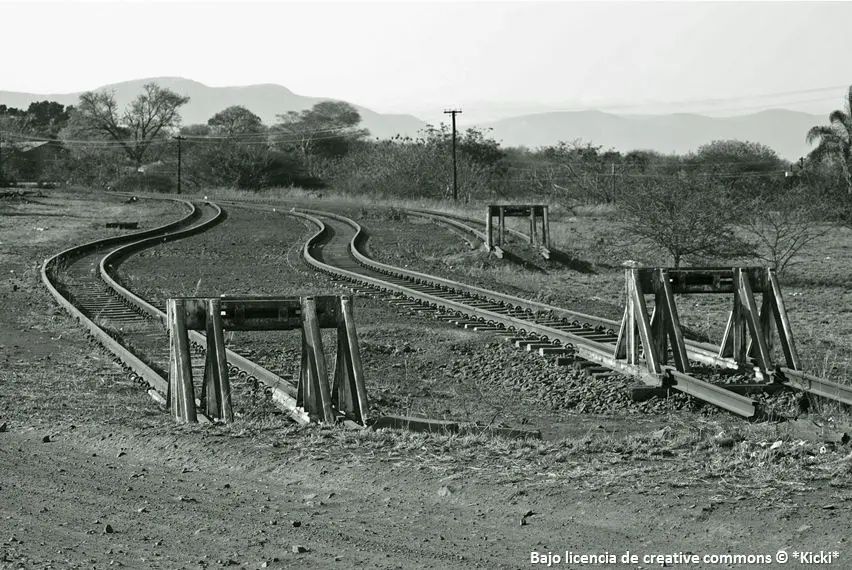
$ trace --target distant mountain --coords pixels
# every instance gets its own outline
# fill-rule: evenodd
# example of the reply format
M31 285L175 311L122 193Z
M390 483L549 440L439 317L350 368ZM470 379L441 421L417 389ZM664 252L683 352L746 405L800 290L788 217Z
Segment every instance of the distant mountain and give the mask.
M114 90L118 106L122 108L140 93L144 84L153 82L190 97L190 102L181 108L182 124L186 125L206 122L214 114L232 105L243 105L257 115L268 125L276 123L276 114L283 114L289 111L301 111L329 98L297 95L285 87L273 84L263 84L240 87L211 87L189 79L170 77L161 77L128 81L95 88L96 91L105 90ZM397 134L412 135L425 126L424 122L412 115L392 114L381 114L361 106L355 105L362 117L362 125L369 130L373 137L388 138ZM0 103L10 107L27 108L31 102L48 99L67 105L77 104L80 93L56 94L37 94L0 91Z
M772 148L783 158L793 161L810 151L804 136L811 126L827 123L827 117L795 111L773 109L746 115L730 117L711 117L687 113L652 115L617 115L598 111L552 112L529 114L480 123L474 126L494 129L490 134L505 146L526 146L532 148L578 139L622 151L649 149L665 153L683 153L696 150L701 145L719 139L733 139L763 143ZM264 84L239 87L212 87L184 78L163 77L129 81L101 87L95 90L114 90L120 109L139 94L143 85L152 81L192 98L181 110L184 125L206 122L214 114L231 105L243 105L259 116L268 126L276 122L275 115L306 109L329 98L301 96L280 85ZM373 137L388 138L398 134L413 136L426 124L411 114L381 114L356 104L362 116L362 125L369 129ZM0 104L25 109L31 102L48 99L67 105L77 103L80 93L60 94L33 94L0 91Z
M809 152L810 147L805 141L806 132L813 126L826 123L828 117L788 110L774 109L747 115L728 117L710 117L694 114L645 115L617 115L596 111L566 112L552 112L519 116L479 124L478 127L492 129L489 134L506 146L526 146L532 148L549 145L561 140L570 141L578 138L596 145L621 151L648 149L664 153L684 153L695 150L702 145L718 139L732 139L762 143L775 150L782 158L793 161Z

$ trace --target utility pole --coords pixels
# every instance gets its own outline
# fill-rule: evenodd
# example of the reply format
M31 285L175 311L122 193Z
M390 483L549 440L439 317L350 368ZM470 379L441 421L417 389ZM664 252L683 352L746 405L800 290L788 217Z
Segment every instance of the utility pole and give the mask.
M615 201L615 164L611 162L611 175L610 192L610 196L613 201Z
M182 151L181 142L186 138L179 135L172 137L178 141L177 167L177 194L181 194L181 171Z
M445 110L444 113L452 115L452 145L453 167L453 201L457 201L458 197L457 174L456 145L456 115L463 112L460 110Z

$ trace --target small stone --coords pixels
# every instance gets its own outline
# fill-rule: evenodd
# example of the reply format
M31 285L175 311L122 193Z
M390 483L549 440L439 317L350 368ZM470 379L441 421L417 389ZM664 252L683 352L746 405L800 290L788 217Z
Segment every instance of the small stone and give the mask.
M106 524L104 528L104 534L110 534L114 533L114 529L113 528L110 524Z
M2 422L4 423L0 424L0 433L5 432L6 432L8 427L6 422Z
M138 513L143 513L148 512L148 508L143 506L138 509L137 510Z
M301 545L293 545L291 549L293 553L297 553L296 554L309 552L308 548Z
M127 454L123 451L122 451L117 454L118 459L119 458L124 456Z
M50 437L49 435L45 435L42 439L43 444L44 443L47 443L51 441Z
M301 522L302 521L295 520L291 521L291 523L294 528L297 528L301 526Z
M442 497L446 497L451 495L453 491L452 490L449 486L441 486L437 492L438 496Z
M314 493L312 494L304 495L303 498L304 500L309 501L316 498L317 496L318 495Z

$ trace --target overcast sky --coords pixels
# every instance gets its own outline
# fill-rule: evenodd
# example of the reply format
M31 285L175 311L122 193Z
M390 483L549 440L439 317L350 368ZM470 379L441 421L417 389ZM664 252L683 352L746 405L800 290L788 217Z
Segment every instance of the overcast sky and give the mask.
M0 1L3 52L0 90L58 93L86 90L119 81L144 77L182 76L215 86L278 83L300 94L344 99L383 112L416 112L437 107L482 105L482 101L518 110L544 105L561 109L596 108L618 112L721 111L732 114L769 106L821 112L840 107L845 86L852 83L852 3L786 2L782 3L518 2L425 3L239 2L9 2Z

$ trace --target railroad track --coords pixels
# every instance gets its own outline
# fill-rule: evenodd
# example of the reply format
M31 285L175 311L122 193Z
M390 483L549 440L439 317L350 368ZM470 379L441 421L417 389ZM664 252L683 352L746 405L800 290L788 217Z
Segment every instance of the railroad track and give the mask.
M650 385L658 385L660 378L644 368L613 357L619 322L556 307L377 262L364 254L365 233L356 221L332 213L309 210L295 210L290 213L316 224L318 231L305 244L303 254L308 263L322 271L353 282L357 285L403 297L409 308L422 307L438 311L439 317L476 330L502 331L513 334L515 343L543 354L562 355L598 366L591 372L605 374L615 372L638 377ZM757 402L735 391L737 387L713 384L694 375L681 372L670 366L662 366L666 387L683 392L745 417L760 417L764 414ZM788 386L852 404L852 387L844 386L782 367L778 374ZM687 351L690 360L718 367L733 369L740 368L734 360L718 356L719 347L688 340Z
M469 243L473 249L483 248L487 250L486 224L482 221L467 217L438 211L415 209L404 209L406 213L413 216L429 219L435 222L446 226L463 235L463 239ZM506 233L526 242L530 241L529 234L507 227ZM502 258L506 253L501 247L494 245L491 250L498 258ZM552 251L539 245L539 254L546 259L550 259ZM472 238L477 243L472 242Z
M208 202L192 202L171 199L182 205L189 212L180 220L146 231L98 240L68 249L46 260L41 269L42 282L60 305L86 329L89 337L104 346L126 370L131 379L146 387L150 396L164 406L168 389L169 347L165 313L130 291L115 279L113 272L123 259L137 251L205 231L223 219L223 211L218 205ZM243 380L249 385L264 384L271 392L272 399L298 423L308 423L307 415L295 409L296 387L263 367L229 350L227 356L231 376ZM192 330L189 336L194 348L192 364L195 378L203 375L205 336Z

